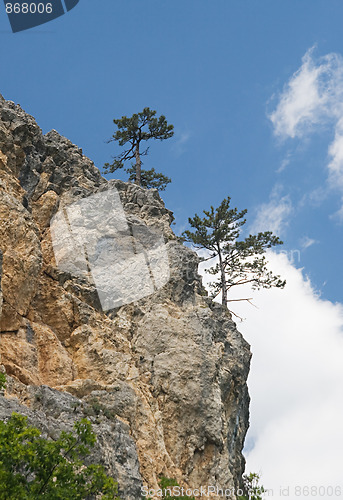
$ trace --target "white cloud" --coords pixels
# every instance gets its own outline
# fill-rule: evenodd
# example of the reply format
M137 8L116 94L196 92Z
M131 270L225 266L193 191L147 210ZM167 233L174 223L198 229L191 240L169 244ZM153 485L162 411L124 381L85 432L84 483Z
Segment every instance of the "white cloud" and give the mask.
M336 121L340 114L341 109L337 110L337 103L341 107L343 103L343 58L338 54L332 53L315 60L313 56L313 47L303 57L301 66L292 76L280 96L277 107L269 116L274 126L274 133L284 139L289 138L302 137L314 131L315 127L323 124L333 119Z
M268 259L272 270L288 280L284 290L277 289L254 291L242 287L238 297L254 297L255 309L245 302L235 302L234 311L248 320L238 324L238 328L251 345L253 355L248 384L251 397L251 423L247 441L254 447L246 451L247 471L262 472L261 482L265 487L273 489L273 499L285 498L279 494L280 487L290 487L289 498L305 498L305 494L297 496L294 491L295 486L342 486L341 453L343 446L343 432L342 428L343 410L342 388L343 384L343 306L322 300L299 269L292 266L285 255L268 252ZM324 494L323 498L328 498L330 494Z
M326 113L326 108L329 96L325 90L325 78L330 71L332 64L332 57L328 56L324 59L320 65L315 65L312 56L313 49L310 49L305 55L302 60L302 66L294 74L284 89L276 110L268 116L273 123L276 135L284 138L302 136L307 130L320 122Z
M320 58L314 58L313 47L304 55L301 66L292 76L279 97L276 109L268 115L274 127L274 134L283 140L290 138L303 138L319 130L324 126L331 126L334 132L333 142L328 147L328 187L338 189L343 193L343 60L342 56L336 53L332 53Z
M289 222L289 219L293 211L292 203L288 195L281 196L282 187L280 185L276 185L272 191L269 201L260 205L257 209L257 213L254 221L249 229L251 233L256 233L262 231L271 231L279 236L283 234Z

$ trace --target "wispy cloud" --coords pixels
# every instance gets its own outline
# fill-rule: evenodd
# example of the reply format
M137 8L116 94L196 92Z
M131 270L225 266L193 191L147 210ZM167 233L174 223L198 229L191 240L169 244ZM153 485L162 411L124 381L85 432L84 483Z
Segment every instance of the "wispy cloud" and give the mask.
M260 205L257 209L256 218L249 229L251 233L267 231L271 231L279 236L283 234L289 222L293 209L292 203L290 197L287 195L281 196L282 186L276 185L272 191L269 201Z
M320 186L315 189L303 195L298 204L299 209L300 208L304 206L308 206L309 205L313 207L317 207L321 205L324 200L328 197L329 193L329 192L326 186Z
M181 156L186 150L186 145L191 137L191 132L187 131L183 132L182 132L177 135L176 134L176 139L174 143L173 144L172 148L176 156Z
M339 222L337 223L343 224L343 196L341 202L341 207L337 212L332 215L331 214L331 218Z
M328 187L338 189L343 193L343 60L342 56L336 53L332 53L325 56L316 58L313 47L303 57L301 66L292 76L284 88L278 99L278 103L275 110L268 115L274 127L274 134L282 140L307 137L324 127L331 126L334 132L334 139L328 147Z
M284 158L280 165L277 169L276 172L279 173L283 172L289 164L291 160L290 159L291 154L288 154L285 159Z
M335 136L333 142L330 144L328 152L331 159L328 165L329 173L329 181L332 187L339 187L343 192L343 118L340 118L337 123L335 129ZM343 104L341 111L343 115Z
M307 236L304 236L300 241L301 249L304 250L317 243L318 243L318 241L314 239Z

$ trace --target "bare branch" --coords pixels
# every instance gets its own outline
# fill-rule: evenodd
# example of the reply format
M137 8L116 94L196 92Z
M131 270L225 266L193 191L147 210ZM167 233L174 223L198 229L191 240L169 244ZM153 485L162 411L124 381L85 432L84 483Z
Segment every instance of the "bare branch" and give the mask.
M228 299L228 302L233 302L246 301L254 307L258 309L258 307L252 302L250 302L254 299L252 298L243 298L239 299Z
M241 322L245 321L244 320L244 318L243 318L235 313L235 312L229 309L228 309L231 314L232 314L239 319L240 319Z

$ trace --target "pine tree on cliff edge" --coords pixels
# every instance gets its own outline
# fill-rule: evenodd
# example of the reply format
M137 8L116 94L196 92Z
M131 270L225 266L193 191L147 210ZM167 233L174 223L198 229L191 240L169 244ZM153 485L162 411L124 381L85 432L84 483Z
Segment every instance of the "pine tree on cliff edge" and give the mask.
M212 205L209 211L203 211L205 217L201 218L196 214L193 218L189 218L189 223L195 231L186 230L183 234L185 240L192 243L199 249L205 249L209 251L209 256L207 260L217 257L218 261L215 265L205 271L211 274L220 276L217 280L211 283L213 299L222 292L222 305L227 306L228 302L238 299L228 299L228 291L234 286L246 284L251 284L254 289L275 287L283 288L287 282L281 280L280 276L272 274L267 268L267 262L264 254L267 249L283 243L280 239L269 231L247 236L244 240L238 241L241 229L246 222L245 216L247 209L238 212L237 208L230 208L230 197L226 197L216 210Z
M118 129L108 142L118 142L119 146L124 146L126 147L122 153L113 157L114 161L110 164L106 162L104 173L112 173L118 169L123 168L126 161L135 160L135 163L128 168L124 169L129 175L129 180L134 181L137 185L149 188L156 188L160 190L164 190L166 186L172 180L160 173L156 172L154 168L147 170L142 170L142 162L141 157L147 155L149 148L141 151L141 142L153 139L164 140L173 136L173 125L168 125L166 118L163 114L158 118L155 117L156 111L146 107L142 112L132 115L132 117L122 116L122 118L112 120Z

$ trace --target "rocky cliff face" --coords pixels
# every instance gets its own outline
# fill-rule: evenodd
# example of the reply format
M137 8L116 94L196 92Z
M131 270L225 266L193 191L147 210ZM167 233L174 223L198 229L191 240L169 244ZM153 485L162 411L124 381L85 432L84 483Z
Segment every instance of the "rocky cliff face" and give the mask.
M0 396L0 419L16 411L23 413L49 437L71 427L75 420L85 415L91 420L99 439L93 457L119 480L121 498L125 500L141 499L141 487L157 488L160 475L176 478L182 485L194 488L210 485L228 489L238 486L244 467L244 460L241 453L248 424L249 400L246 383L250 359L249 347L238 331L228 312L207 298L197 272L198 259L191 250L179 243L170 228L172 214L165 207L157 192L119 181L106 181L82 151L54 130L44 136L34 120L20 108L0 97L0 362L9 379L5 396ZM74 272L57 265L52 245L50 223L54 215L77 201L116 188L128 223L164 234L170 273L168 281L149 295L103 312L96 285L90 274Z

